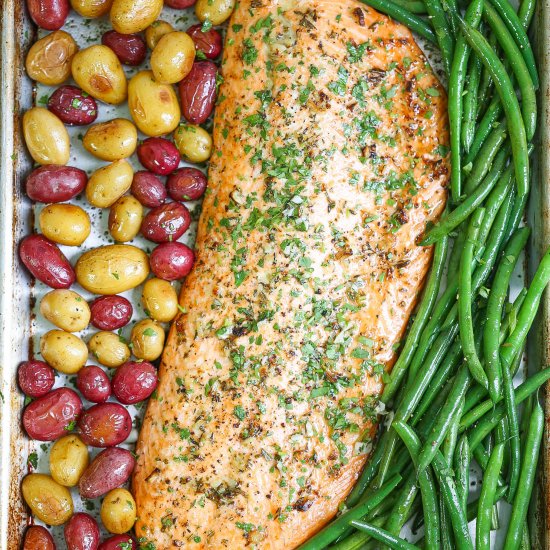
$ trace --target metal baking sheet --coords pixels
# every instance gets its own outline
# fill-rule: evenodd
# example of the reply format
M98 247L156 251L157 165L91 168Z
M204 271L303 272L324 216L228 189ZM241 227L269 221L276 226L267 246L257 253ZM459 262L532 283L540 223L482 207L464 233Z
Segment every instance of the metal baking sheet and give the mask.
M36 38L36 30L29 21L22 0L2 0L0 28L2 37L0 75L2 94L0 105L0 296L0 431L0 550L14 550L19 548L29 518L20 494L20 480L29 470L29 456L37 460L36 471L48 471L48 445L30 441L23 432L20 421L24 399L15 382L16 366L36 351L40 335L52 328L37 312L38 301L49 289L39 283L35 285L17 261L17 244L22 237L32 232L40 207L30 203L23 193L24 178L32 166L21 139L20 120L22 113L53 90L42 86L34 90L24 71L25 53ZM529 273L550 241L550 199L545 189L550 179L549 138L550 112L550 0L540 0L534 27L542 83L538 145L529 215L529 222L534 229L527 261ZM550 505L547 488L550 474L550 448L546 437L536 508L531 516L533 524L533 548L550 548ZM536 369L542 364L550 364L550 297L545 300L537 328L529 345L529 368ZM86 206L92 220L93 231L83 248L62 247L72 261L85 250L109 243L106 211L92 208L81 198L73 202ZM107 26L104 20L84 20L72 12L64 28L72 34L81 47L97 42ZM82 128L71 128L71 164L90 171L103 164L96 160L83 149L79 138ZM165 9L161 17L183 30L194 23L192 10L178 11ZM126 106L114 107L101 104L98 122L118 116L129 118ZM93 513L98 513L97 505L81 501L73 489L75 508ZM63 548L62 527L53 530L59 548ZM70 377L60 376L56 379L56 387L71 383ZM473 493L479 488L477 472L473 472ZM190 245L194 238L194 231L189 231L184 240ZM139 294L128 293L134 305L139 304ZM498 547L503 533L496 532L493 536ZM140 418L140 409L130 408L134 418ZM143 311L136 307L135 318L144 318ZM152 245L146 241L137 242L146 249ZM504 505L501 510L504 518L510 511ZM198 213L198 205L193 205L194 219ZM546 411L550 413L550 400L546 400ZM128 76L136 70L125 68ZM89 331L81 335L86 341ZM524 273L518 273L519 281Z

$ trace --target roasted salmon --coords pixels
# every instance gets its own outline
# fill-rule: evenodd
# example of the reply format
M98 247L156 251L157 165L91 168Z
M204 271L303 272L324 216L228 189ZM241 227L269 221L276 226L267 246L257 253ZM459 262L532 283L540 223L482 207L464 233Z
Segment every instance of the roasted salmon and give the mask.
M133 487L138 507L137 536L159 549L293 549L329 522L351 489L369 455L381 408L378 397L428 270L433 250L416 244L428 224L436 221L445 204L449 169L446 94L407 28L354 0L240 0L228 28L214 128L214 150L209 170L209 185L199 223L195 267L184 283L180 301L183 312L172 326L163 357L157 394L150 401L139 438Z

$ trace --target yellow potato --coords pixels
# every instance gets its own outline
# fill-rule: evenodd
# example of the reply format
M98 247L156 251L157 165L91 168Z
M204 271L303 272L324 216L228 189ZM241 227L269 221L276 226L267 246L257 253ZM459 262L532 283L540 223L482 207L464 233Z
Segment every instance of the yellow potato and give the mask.
M179 125L181 114L177 97L172 86L156 82L151 71L140 71L129 81L128 96L128 104L131 116L140 131L149 136L159 136L173 131Z
M45 236L57 243L70 246L79 246L86 240L90 233L91 228L89 216L81 207L70 204L49 204L40 212L39 219L40 229Z
M57 440L50 450L49 462L51 475L54 480L61 485L68 487L72 487L77 485L89 462L88 449L85 443L76 435L67 435Z
M60 330L51 330L42 336L40 343L40 349L43 359L53 368L60 372L67 374L74 374L81 370L88 358L88 349L85 343L79 338L73 334Z
M29 151L32 157L37 163L42 165L51 164L57 164L64 165L68 163L70 152L70 144L68 132L60 119L55 115L46 109L39 107L34 107L23 114L23 131L26 144Z
M133 178L133 170L131 166L127 161L122 159L112 163L95 171L89 179L86 188L86 197L91 205L101 208L108 208L130 189Z
M71 64L73 57L78 49L77 45L71 35L61 30L57 30L45 36L33 44L27 55L26 62L26 70L30 78L46 85L53 86L61 84L69 78L71 74Z
M135 151L137 144L137 129L129 120L121 118L116 118L109 121L92 125L87 131L83 139L83 144L86 150L98 158L107 161L114 161L130 157Z
M95 294L108 295L118 294L140 285L147 277L149 273L149 263L147 255L139 248L129 245L107 245L84 253L78 260L75 266L76 277L79 284L87 290Z
M151 25L159 16L163 7L163 0L114 0L110 14L111 23L114 30L124 34L129 34L141 32Z
M161 37L154 49L151 55L150 63L155 79L159 82L167 84L174 84L184 79L190 73L195 57L195 46L191 37L186 32L172 32Z
M93 45L77 53L72 59L72 74L75 81L82 89L93 97L106 103L119 104L125 101L127 97L127 84L126 77L117 56L109 47L102 45Z
M121 488L117 488L107 493L101 505L100 514L103 524L108 531L114 534L124 534L132 528L136 520L136 505L133 496L128 490Z
M43 316L49 321L61 329L68 332L77 332L85 329L89 325L91 314L88 304L83 297L73 291L65 289L57 289L47 293L42 299L40 305L40 310Z
M92 336L88 343L89 351L97 360L101 364L108 367L113 368L119 367L129 359L131 354L129 348L123 340L115 333L107 331L100 331Z
M119 242L127 242L132 240L136 237L140 230L143 216L143 207L139 201L134 197L130 195L126 195L117 200L111 207L108 222L109 230L114 239Z
M113 0L70 0L71 6L75 11L84 17L89 18L94 18L99 17L107 13L111 8Z
M214 25L220 25L226 21L231 15L235 7L236 0L197 0L195 7L195 11L198 19L202 22L209 20Z
M152 50L154 49L158 42L164 35L175 31L174 27L169 23L165 21L161 20L157 20L148 27L145 32L145 37L148 47Z
M177 314L178 310L178 299L176 291L169 281L156 278L151 278L144 284L142 294L142 302L145 312L153 319L159 322L171 322Z
M201 163L207 161L210 157L212 153L212 137L208 132L198 125L184 124L180 124L174 134L174 142L180 153L184 158L194 163Z
M71 495L67 488L59 484L50 476L43 474L34 473L28 475L23 479L22 486L22 493L25 501L37 518L47 524L56 526L61 525L70 519L73 514L73 503Z
M131 333L132 352L136 358L151 361L155 360L162 354L165 337L164 329L159 324L154 321L149 319L145 319L135 324Z

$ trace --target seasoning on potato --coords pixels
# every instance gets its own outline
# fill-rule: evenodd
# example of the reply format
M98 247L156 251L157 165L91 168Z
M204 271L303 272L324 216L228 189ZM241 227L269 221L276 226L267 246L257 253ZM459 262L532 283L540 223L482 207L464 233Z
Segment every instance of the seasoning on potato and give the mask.
M130 530L134 525L136 518L136 505L133 497L130 492L122 488L118 488L109 492L105 497L102 503L100 513L103 524L108 531L115 534L123 534Z
M165 337L164 329L159 324L154 321L149 319L145 319L137 323L133 328L131 334L132 351L136 358L148 361L154 361L162 354Z
M74 10L82 16L88 18L96 18L108 13L112 6L113 0L70 0L71 6Z
M68 163L70 154L70 144L68 132L59 118L55 115L46 109L41 107L34 107L23 114L23 132L25 141L28 149L33 159L39 164L44 165L51 164L64 165Z
M223 23L230 17L235 7L236 0L197 0L195 7L195 11L198 19L202 22L209 21L215 26L221 25Z
M173 320L177 314L178 310L178 300L176 291L169 281L156 278L151 278L144 284L142 292L142 302L145 312L153 319L159 322L169 322Z
M147 277L149 273L149 262L146 253L142 250L131 245L108 245L94 249L83 254L78 260L75 266L76 277L79 284L87 290L95 294L110 295L118 294L139 286Z
M114 161L124 159L131 156L135 151L137 144L137 129L129 120L121 118L116 118L106 122L96 124L90 127L84 136L83 141L84 148L96 157L106 161Z
M200 126L188 124L180 124L174 134L174 141L181 155L191 162L196 163L206 162L210 157L212 153L212 138L210 134Z
M152 71L140 71L130 79L128 90L128 104L131 116L140 131L149 136L158 136L169 133L176 129L180 121L181 112L175 91L171 85L159 83L154 78Z
M45 85L52 86L61 84L67 80L71 74L71 63L74 56L78 49L76 43L70 34L59 30L51 33L45 36L33 44L27 55L25 64L27 73L30 78Z
M42 299L40 305L40 310L43 316L49 321L61 329L68 332L77 332L85 329L90 322L91 314L89 306L82 296L72 290L58 289L46 294Z
M71 434L58 439L51 448L49 457L50 473L53 479L61 485L68 487L72 487L77 485L89 462L88 448L84 443L77 435Z
M40 212L39 219L40 229L45 236L56 243L69 246L79 246L86 240L90 233L91 229L90 220L88 215L81 207L70 204L49 204Z
M71 495L68 489L58 483L51 477L44 474L35 473L27 475L23 480L22 485L22 493L25 501L35 516L46 524L55 526L64 524L73 515L73 503Z
M159 16L163 7L163 0L114 0L110 13L110 18L112 26L114 30L123 34L131 34L141 32L151 25Z
M115 368L126 362L130 357L130 350L127 344L115 333L106 331L100 331L92 336L88 343L88 347L91 353L97 360L101 364L111 368Z
M180 81L186 77L192 69L195 56L195 46L191 37L184 32L179 31L166 34L160 38L151 55L151 67L155 78L158 82L168 84L174 84Z
M161 20L157 20L148 27L145 32L145 37L147 45L152 51L163 36L171 32L175 31L174 27L169 23L165 21Z
M130 164L126 160L121 159L99 169L94 172L89 179L86 188L86 195L87 199L91 205L101 208L108 208L130 189L133 178L133 170Z
M119 104L125 101L127 97L127 80L119 60L111 49L103 45L94 45L78 52L73 58L71 67L74 80L82 89L93 97L106 103Z
M42 336L40 343L40 351L45 361L52 367L58 371L67 374L75 374L84 366L88 357L88 349L85 343L79 338L73 334L60 330L51 330Z
M130 195L126 195L117 200L111 207L109 215L108 224L109 230L112 236L116 241L124 243L133 240L139 232L143 217L143 208L140 202L134 197Z

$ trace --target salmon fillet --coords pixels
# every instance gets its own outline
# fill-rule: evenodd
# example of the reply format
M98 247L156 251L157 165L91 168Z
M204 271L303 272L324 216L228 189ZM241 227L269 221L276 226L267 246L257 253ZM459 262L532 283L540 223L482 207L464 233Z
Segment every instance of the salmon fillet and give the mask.
M199 223L195 267L183 285L180 302L184 312L173 324L162 360L158 393L150 400L137 447L138 460L132 484L138 507L137 535L157 548L293 549L329 522L354 484L368 456L381 408L378 397L430 265L432 250L415 244L428 223L436 221L445 204L449 168L446 95L408 29L354 0L241 0L230 22L221 72L223 77L214 124L214 150L209 170L209 185Z

